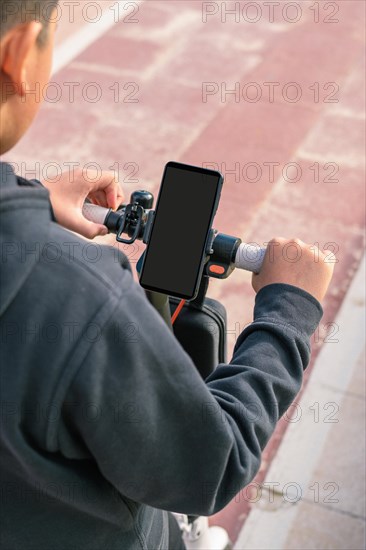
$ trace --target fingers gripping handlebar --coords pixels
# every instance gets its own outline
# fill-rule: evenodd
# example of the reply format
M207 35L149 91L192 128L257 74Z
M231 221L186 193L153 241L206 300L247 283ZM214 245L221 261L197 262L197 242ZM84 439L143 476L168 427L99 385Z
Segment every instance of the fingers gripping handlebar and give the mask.
M105 225L111 233L115 233L117 241L127 244L131 244L138 238L147 244L154 215L152 208L153 196L149 193L148 200L143 200L141 191L132 194L130 204L124 205L115 212L109 209L87 203L83 206L83 214L89 221ZM235 268L243 269L255 273L259 273L267 249L254 244L242 243L241 239L218 233L212 229L207 250L208 260L206 266L206 274L216 278L227 278ZM121 237L124 232L128 235L129 239Z

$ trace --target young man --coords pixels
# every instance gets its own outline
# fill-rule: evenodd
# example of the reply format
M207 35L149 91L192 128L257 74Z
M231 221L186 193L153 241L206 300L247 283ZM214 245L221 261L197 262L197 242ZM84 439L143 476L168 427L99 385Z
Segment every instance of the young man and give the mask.
M309 246L297 240L303 254L297 263L285 262L282 252L288 241L280 238L272 241L273 258L267 254L261 273L253 277L253 286L257 293L253 323L239 336L231 364L221 365L204 383L191 361L146 299L141 287L134 282L127 259L122 255L116 264L112 249L104 246L98 261L89 262L84 254L85 242L60 225L91 238L105 230L84 220L80 209L87 195L100 204L115 207L123 194L109 173L93 185L79 175L71 185L67 177L48 189L15 176L8 164L0 164L1 263L1 404L2 408L1 461L2 518L0 536L4 549L68 550L159 549L173 548L177 528L166 510L207 516L221 509L257 474L262 450L272 434L278 420L297 395L310 354L309 339L321 319L321 304L332 275L332 264L325 264L322 252L317 263ZM2 12L1 52L1 154L9 150L27 130L39 106L24 92L38 82L44 86L49 76L55 28L29 9L24 17L21 7L40 8L43 0L0 0ZM135 328L134 338L128 338L131 325Z

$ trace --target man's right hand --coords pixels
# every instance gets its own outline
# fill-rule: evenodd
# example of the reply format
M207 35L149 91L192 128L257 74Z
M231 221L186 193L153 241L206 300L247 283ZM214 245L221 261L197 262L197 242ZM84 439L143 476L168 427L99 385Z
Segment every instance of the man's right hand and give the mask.
M289 240L282 238L275 238L269 242L263 265L259 274L254 274L252 280L252 285L255 291L257 292L267 285L275 283L282 283L292 285L300 288L306 291L312 295L320 302L323 300L333 275L334 266L337 261L331 251L326 251L323 253L315 246L307 244L298 239L293 239Z

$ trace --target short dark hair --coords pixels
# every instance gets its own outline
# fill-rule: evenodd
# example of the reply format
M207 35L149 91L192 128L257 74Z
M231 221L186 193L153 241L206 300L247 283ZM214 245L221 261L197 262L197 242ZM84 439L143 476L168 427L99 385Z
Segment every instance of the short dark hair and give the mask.
M40 45L42 45L46 42L48 26L53 8L57 6L58 0L0 0L0 39L12 28L20 24L30 21L40 21L43 26L42 30L39 35L37 40Z

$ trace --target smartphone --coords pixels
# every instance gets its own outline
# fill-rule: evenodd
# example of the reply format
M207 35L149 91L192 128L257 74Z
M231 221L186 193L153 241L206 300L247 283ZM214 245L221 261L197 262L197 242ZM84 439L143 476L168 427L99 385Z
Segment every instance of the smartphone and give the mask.
M222 175L216 171L170 161L165 167L156 207L154 219L141 270L140 283L143 288L187 300L192 300L197 296L205 261L207 243L213 221L219 202L223 181Z

